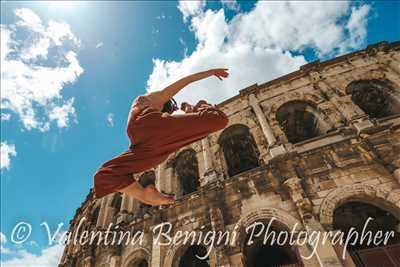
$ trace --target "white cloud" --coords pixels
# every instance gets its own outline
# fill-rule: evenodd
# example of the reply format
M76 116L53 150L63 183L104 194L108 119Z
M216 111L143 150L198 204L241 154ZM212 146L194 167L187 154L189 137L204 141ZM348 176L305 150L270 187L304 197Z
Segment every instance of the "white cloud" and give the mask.
M40 32L44 30L42 23L42 22L39 16L31 10L26 8L16 9L15 13L21 20L17 22L17 25L29 28L36 32Z
M4 245L6 244L7 240L6 236L1 232L0 233L0 253L3 254L7 254L11 253L11 250L5 247Z
M190 16L198 15L201 14L206 4L206 1L204 0L197 0L193 1L179 1L178 8L181 12L183 14L183 18L185 22Z
M187 57L187 53L188 49L186 42L183 40L184 39L180 37L179 40L180 44L182 45L184 49L183 53L184 57Z
M1 142L0 145L0 169L4 169L8 170L10 166L11 161L11 157L17 155L16 151L15 146L14 144L9 144L6 142ZM1 242L3 242L3 237L1 237Z
M56 244L57 245L50 246L44 249L38 255L29 252L25 250L20 250L16 251L15 257L9 260L1 261L1 266L4 267L56 267L59 263L64 249L64 245Z
M1 232L0 233L0 244L5 244L7 241L7 239L5 235Z
M107 113L107 117L106 120L107 118L107 123L109 127L113 127L114 126L114 122L113 121L114 115L113 113L109 113L108 115Z
M56 267L59 263L65 246L60 240L62 239L56 239L55 244L41 250L39 254L34 254L24 249L10 249L5 247L7 240L6 236L0 232L0 236L1 254L6 254L13 258L6 260L1 260L0 265L3 267ZM31 246L37 246L37 244L34 240L28 243Z
M55 106L49 113L49 119L52 121L56 121L59 128L64 128L68 126L71 117L70 114L75 114L75 110L73 106L74 99L73 98L69 100L63 105L61 106Z
M80 65L76 53L81 43L72 32L69 25L63 22L49 21L46 26L39 16L29 9L23 8L14 11L18 19L15 24L1 25L1 108L11 110L19 116L25 129L29 130L34 128L44 131L49 129L51 121L55 121L58 127L67 127L71 117L75 117L75 110L72 106L73 99L64 99L61 93L66 84L74 83L83 72L83 68Z
M102 47L104 45L103 42L98 42L95 47L98 48Z
M229 9L236 11L239 11L240 9L240 7L236 0L221 0L221 4Z
M190 55L186 55L181 61L168 61L161 59L153 59L154 64L152 72L147 82L148 91L159 90L170 83L186 75L211 68L226 67L230 69L230 77L222 82L215 78L210 78L193 84L176 96L178 101L186 100L194 102L203 99L213 102L219 102L237 94L239 90L255 83L262 83L298 69L302 65L307 63L303 55L299 55L305 48L312 48L318 56L331 56L359 47L365 39L366 18L369 8L361 8L352 9L351 3L342 1L332 2L277 2L265 1L257 2L253 9L247 12L239 12L231 20L227 20L223 9L217 10L204 10L204 6L200 7L198 3L196 8L187 6L187 1L180 1L178 7L185 19L191 17L190 24L190 29L195 35L197 42L196 48ZM360 42L353 43L354 36L360 36Z
M9 121L11 118L11 114L7 113L1 113L1 121Z
M45 59L47 58L48 52L50 45L50 39L48 38L40 38L29 47L25 48L21 53L21 58L25 60L34 59L39 58L37 57L42 57Z
M350 34L349 46L352 47L357 47L362 46L367 35L367 21L366 17L367 17L370 11L370 6L366 5L362 5L364 6L356 7L352 7L352 12L349 20L346 26Z

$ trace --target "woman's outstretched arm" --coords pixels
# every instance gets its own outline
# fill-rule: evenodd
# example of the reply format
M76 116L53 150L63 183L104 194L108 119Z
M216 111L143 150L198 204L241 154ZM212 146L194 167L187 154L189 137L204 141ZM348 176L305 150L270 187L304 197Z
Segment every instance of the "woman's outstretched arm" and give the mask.
M215 76L221 80L224 78L228 77L228 69L224 68L219 68L217 69L212 69L205 71L192 74L181 79L168 86L162 90L160 91L154 92L152 93L164 103L168 101L182 89L191 83L211 76Z

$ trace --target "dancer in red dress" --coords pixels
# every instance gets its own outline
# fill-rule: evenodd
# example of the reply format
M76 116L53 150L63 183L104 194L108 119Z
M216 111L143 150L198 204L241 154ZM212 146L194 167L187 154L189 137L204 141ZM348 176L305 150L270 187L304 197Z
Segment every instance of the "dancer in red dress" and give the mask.
M120 155L103 164L94 175L94 193L97 199L114 192L122 192L131 196L146 204L153 205L165 205L174 203L174 198L158 192L154 185L143 187L133 178L132 174L142 172L154 167L166 160L170 154L185 146L202 139L211 133L222 129L228 124L228 117L215 106L209 104L203 100L194 105L184 102L180 107L186 114L171 114L178 109L172 97L190 83L212 76L222 79L228 77L227 69L213 69L190 75L175 82L162 90L137 97L133 103L128 117L127 132L130 142L129 149Z

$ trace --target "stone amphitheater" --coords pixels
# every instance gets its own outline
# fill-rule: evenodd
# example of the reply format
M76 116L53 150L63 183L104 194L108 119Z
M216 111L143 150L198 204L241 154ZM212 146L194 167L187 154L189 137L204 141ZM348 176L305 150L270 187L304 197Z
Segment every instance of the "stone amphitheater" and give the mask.
M144 186L153 183L163 192L176 194L179 200L170 207L149 207L119 192L96 200L91 190L70 222L69 233L79 236L84 230L104 231L111 225L114 230L143 233L143 242L132 244L66 244L59 267L151 267L262 266L338 266L391 267L400 266L400 43L380 42L365 49L322 62L318 61L302 66L299 70L263 84L256 84L241 90L239 94L218 105L229 117L229 125L223 130L178 151L155 169L134 176ZM372 219L367 228L376 235L383 231L394 233L387 243L376 244L354 243L344 246L343 242L309 242L306 236L295 233L298 243L280 245L265 241L261 234L249 243L249 227L256 223L259 228L268 224L277 233L293 231L332 233L354 231L360 235L368 219ZM217 231L234 232L238 234L233 242L213 245L207 258L202 260L196 257L209 249L202 244L161 244L155 241L154 228L164 222L171 222L171 233L186 231L197 233Z

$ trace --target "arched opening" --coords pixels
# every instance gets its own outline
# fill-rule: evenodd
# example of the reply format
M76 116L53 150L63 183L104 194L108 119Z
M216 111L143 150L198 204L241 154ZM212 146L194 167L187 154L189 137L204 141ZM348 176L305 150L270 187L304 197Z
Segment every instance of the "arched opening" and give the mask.
M290 238L290 232L284 229L282 225L275 221L271 223L271 226L268 230L268 223L264 222L264 226L260 224L256 224L254 228L254 233L262 233L256 237L251 235L251 229L248 233L243 244L243 248L244 266L249 267L284 267L288 266L293 267L298 267L303 266L298 254L295 248L291 246L289 242ZM264 241L265 235L269 235L272 236ZM287 242L285 242L285 235L286 237ZM281 236L279 240L277 238Z
M398 255L400 248L399 220L389 212L371 204L355 201L351 201L343 204L335 209L333 217L333 229L342 231L344 234L344 238L348 237L349 243L347 248L356 266L370 267L377 266L393 267L400 266L400 259ZM380 236L379 240L383 240L384 235L392 233L394 236L389 238L386 245L381 242L368 242L370 235L373 240L376 236ZM355 234L351 237L350 231L356 231L358 234L358 239L356 239ZM361 242L361 234L364 232L365 239Z
M389 81L383 80L371 79L373 80L364 80L354 81L350 83L346 89L346 93L351 95L353 103L360 107L371 118L381 118L393 115L400 113L400 104L393 96L394 91Z
M227 167L228 167L228 175L233 176L248 170L255 168L259 166L259 152L253 137L249 130L247 126L239 124L231 126L224 130L219 138L218 142L223 151Z
M203 256L207 254L207 249L203 246L195 245L191 245L182 256L179 261L179 267L208 267L210 266L208 257L205 259L200 259L196 256L200 256L202 258L204 257Z
M281 128L285 134L289 142L294 143L300 142L325 134L329 129L328 124L323 120L321 115L313 106L308 103L304 101L292 101L284 104L277 110L276 114L276 118Z
M120 211L122 202L122 193L119 192L115 193L115 194L111 203L111 208L112 206L117 214Z
M173 166L174 170L182 189L182 195L190 194L191 193L197 191L200 185L199 179L198 160L197 162L196 152L192 149L188 149L179 153L174 162Z
M139 182L142 187L146 187L150 185L155 185L156 180L156 176L154 171L145 171L139 178Z
M146 259L140 259L138 260L134 260L129 263L127 267L148 267L149 265Z

